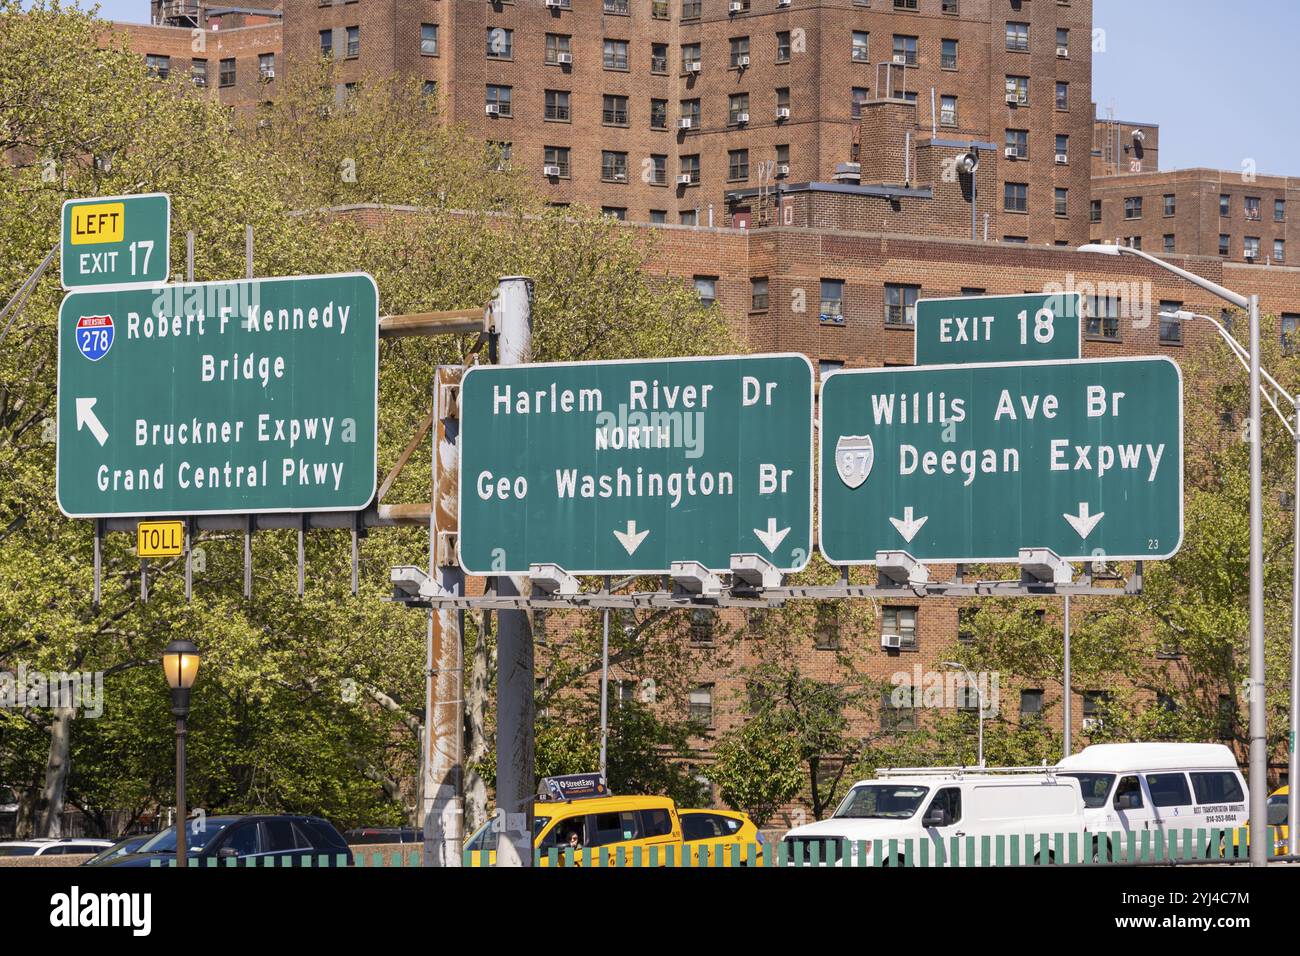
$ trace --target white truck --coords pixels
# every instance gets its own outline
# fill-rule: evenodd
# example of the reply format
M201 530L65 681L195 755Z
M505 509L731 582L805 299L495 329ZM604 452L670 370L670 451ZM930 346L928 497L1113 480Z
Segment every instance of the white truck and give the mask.
M1057 863L1054 841L1044 846L1037 839L1044 834L1062 834L1067 842L1074 833L1077 847L1084 847L1085 819L1080 784L1074 777L1058 776L1045 767L1029 768L909 768L878 772L877 778L856 782L829 819L791 829L784 839L793 862L817 862L823 865L873 864L879 856L883 865L901 865L908 854L918 860L922 843L930 844L927 855L931 862L943 860L946 865L969 865L980 861L967 858L973 840L976 855L980 853L981 837L1019 836L1020 862ZM1035 836L1033 856L1026 860L1026 834ZM897 841L894 856L889 851L890 841ZM958 856L951 855L955 836Z

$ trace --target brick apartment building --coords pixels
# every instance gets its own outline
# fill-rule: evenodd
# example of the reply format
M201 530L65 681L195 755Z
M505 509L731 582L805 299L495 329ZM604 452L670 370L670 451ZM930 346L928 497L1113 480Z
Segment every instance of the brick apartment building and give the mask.
M747 191L839 180L846 196L859 187L869 219L888 231L969 235L970 206L934 198L944 168L925 154L976 150L982 159L977 186L991 239L1076 244L1085 240L1092 134L1090 0L825 0L526 0L478 3L425 0L394 4L284 0L286 61L328 54L340 61L341 83L353 82L369 72L396 72L418 78L441 97L447 117L501 147L556 204L582 203L630 220L705 225L745 221ZM769 220L760 207L754 225Z

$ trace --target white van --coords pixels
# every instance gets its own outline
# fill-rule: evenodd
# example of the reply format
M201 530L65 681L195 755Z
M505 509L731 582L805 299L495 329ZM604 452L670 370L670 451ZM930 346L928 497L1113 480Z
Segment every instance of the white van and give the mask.
M1092 745L1063 760L1055 767L1058 774L1079 780L1085 806L1085 818L1089 831L1119 832L1197 829L1230 829L1245 826L1248 818L1248 790L1231 749L1221 744L1178 743L1119 743Z
M1071 777L1057 777L1037 767L1034 772L992 772L940 768L881 773L877 779L856 782L829 819L791 829L784 838L792 861L811 861L815 846L819 863L844 865L850 844L865 844L865 863L875 863L878 841L898 840L897 855L913 854L918 860L922 841L930 844L929 861L944 859L959 865L976 862L966 860L968 837L974 837L978 854L980 837L1034 834L1079 834L1078 845L1083 846L1084 807L1078 782ZM1035 850L1035 862L1055 862L1055 849L1048 849L1044 858ZM890 859L887 842L881 853L884 865L898 865L902 859ZM958 838L958 859L950 860L953 837Z

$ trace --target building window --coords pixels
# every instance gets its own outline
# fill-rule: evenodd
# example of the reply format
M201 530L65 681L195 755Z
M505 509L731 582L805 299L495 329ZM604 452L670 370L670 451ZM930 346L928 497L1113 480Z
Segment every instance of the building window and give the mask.
M603 10L605 13L619 15L629 15L630 11L629 6L630 0L603 0Z
M1130 236L1125 238L1124 244L1132 248L1140 250L1142 249L1142 236Z
M1164 317L1166 313L1176 313L1182 310L1184 304L1179 301L1162 300L1159 304L1160 321L1159 330L1159 340L1161 344L1182 345L1182 324L1180 319Z
M1056 44L1057 48L1056 52L1059 57L1069 57L1069 29L1065 28L1058 28L1056 32Z
M670 14L669 4L668 0L652 0L651 9L651 15L653 19L668 19Z
M957 97L952 95L942 95L940 99L940 124L946 126L957 126Z
M668 101L665 99L651 99L650 104L650 128L656 130L667 130L667 117Z
M728 181L743 181L749 179L749 153L748 149L729 150L728 157Z
M766 312L769 307L769 280L765 277L751 279L751 303L750 312Z
M1004 210L1010 212L1027 212L1027 198L1028 184L1007 182L1004 187Z
M916 729L917 723L913 687L906 685L885 689L882 693L881 716L881 726L883 731L888 732L907 731Z
M512 86L489 85L486 89L486 105L489 107L496 106L495 114L504 117L512 116Z
M1222 257L1228 257L1230 254L1230 248L1231 236L1227 234L1219 234L1218 255Z
M664 43L655 43L651 45L651 72L655 74L667 74L668 68L668 45Z
M513 59L513 30L499 27L488 27L486 31L486 57L490 59Z
M165 55L147 54L145 58L146 62L146 72L149 76L164 80L169 78L170 74L170 57Z
M571 121L570 96L570 91L546 90L544 96L544 118L549 121L567 122Z
M1022 22L1014 22L1008 21L1006 25L1006 49L1010 51L1027 52L1029 48L1029 24Z
M750 41L748 36L730 38L730 66L733 70L747 67L750 61L749 56Z
M1005 133L1005 147L1010 150L1013 157L1021 160L1028 159L1029 155L1028 146L1028 131L1020 129L1007 129Z
M628 41L605 39L603 50L603 67L607 70L627 71L629 68Z
M917 0L894 0L893 5L896 10L917 10L918 6Z
M1090 201L1090 222L1095 223L1100 223L1102 219L1102 201L1094 199Z
M941 12L947 14L957 14L959 11L959 0L942 0L941 5Z
M503 171L509 168L512 149L512 143L504 141L494 141L488 140L489 152L493 159L493 167L498 171ZM436 94L436 83L432 81L426 81L426 95ZM432 89L428 88L428 84L433 84Z
M231 87L235 86L237 77L235 58L225 58L220 61L220 70L219 85L223 88Z
M822 279L820 285L821 292L820 296L819 321L824 324L843 325L845 321L843 306L844 283L842 280Z
M1055 88L1055 108L1060 111L1065 111L1069 109L1069 84L1066 82L1057 82Z
M749 120L749 95L745 93L729 95L728 124L733 126L746 124Z
M680 157L680 165L681 175L689 177L689 185L698 185L700 182L700 158L699 154L691 154Z
M1119 341L1120 325L1119 321L1118 300L1115 296L1094 296L1086 299L1087 311L1086 333L1089 338L1111 341Z
M333 51L333 31L329 29L319 31L319 41L320 55L324 58L328 58L332 57Z
M545 39L545 63L549 65L558 65L565 62L571 62L571 35L552 34L548 33Z
M1124 201L1124 219L1129 220L1138 219L1142 218L1143 206L1143 199L1140 195L1135 197L1126 197Z
M851 117L857 119L862 117L862 106L869 98L869 89L862 87L854 87L852 90L852 96Z
M628 125L628 98L625 96L608 94L603 96L602 121L604 125L624 126Z
M649 212L649 222L652 224L666 224L667 220L667 211L663 210L651 209Z
M690 625L689 632L690 642L695 645L712 645L714 641L715 613L711 608L695 608L690 611Z
M1056 187L1054 197L1054 213L1056 217L1066 217L1068 213L1068 188Z
M841 360L821 359L818 364L818 380L822 381L830 374L844 367L845 362Z
M853 62L862 63L866 63L870 62L869 53L869 32L865 31L853 31L851 45L851 58Z
M544 165L559 170L555 175L559 178L569 178L571 174L570 159L570 147L544 146Z
M1286 200L1277 198L1274 202L1274 222L1284 222L1286 218Z
M791 33L788 31L778 31L776 34L776 62L781 63L785 63L789 62L791 54Z
M426 96L436 96L437 92L437 81L435 80L427 79L423 81L422 90L422 94Z
M783 87L775 89L775 97L777 113L778 117L788 118L790 114L790 91L788 87Z
M1163 237L1163 250L1164 254L1169 255L1174 254L1175 250L1176 240L1175 234L1165 234Z
M679 221L682 226L698 226L698 211L693 209L688 210L683 210L679 212Z
M1244 240L1243 256L1247 259L1252 260L1258 259L1260 254L1260 237L1247 236Z
M701 302L707 307L716 303L718 278L714 276L702 276L696 275L694 279L694 287Z
M688 699L689 703L688 714L690 721L708 728L713 728L713 696L714 684L705 684L694 687L690 690Z
M1273 249L1273 260L1278 263L1285 263L1285 241L1281 239L1275 239Z
M275 53L263 53L259 55L259 78L264 81L269 81L274 79L276 75L275 64Z
M422 55L429 56L438 56L438 26L435 24L423 23L421 27L420 50Z
M650 173L651 177L650 182L652 185L663 186L667 184L667 156L660 154L654 154L649 157L650 161Z
M1020 692L1020 706L1019 710L1021 723L1026 724L1042 719L1044 699L1044 691L1040 689L1025 689Z
M958 69L958 40L945 38L941 40L941 68L945 70L954 70Z
M194 59L191 64L191 81L197 87L206 87L208 84L208 61L205 59Z
M360 30L359 26L348 26L346 29L346 58L350 59L358 57L360 52Z
M1068 164L1069 160L1069 136L1065 134L1057 134L1055 138L1055 161L1059 164Z
M775 168L774 173L777 178L783 178L789 175L790 167L790 148L789 144L777 144L774 151L775 155Z
M1296 335L1300 328L1300 314L1290 313L1281 313L1281 344L1284 355L1290 356L1295 354L1297 342L1300 342Z
M915 327L915 318L916 302L919 297L921 288L919 285L895 284L885 284L885 324L889 326L902 327Z
M840 646L840 620L838 603L833 601L817 602L814 625L814 647L818 650L838 650Z
M1219 203L1219 215L1222 217L1226 217L1230 215L1231 202L1231 198L1229 194L1220 194Z
M701 18L702 10L703 0L682 0L682 5L681 20Z
M904 63L908 66L917 66L917 36L897 35L893 35L893 58L895 63Z
M1006 76L1005 81L1005 89L1008 102L1014 105L1023 106L1028 106L1028 77L1020 76Z
M979 607L963 607L958 609L957 626L957 637L959 642L967 644L974 642L977 635L975 621Z
M1261 201L1259 197L1248 197L1244 198L1244 215L1247 220L1254 221L1260 221L1261 217Z
M1176 194L1164 194L1162 198L1163 204L1163 215L1166 217L1173 217L1176 213Z
M681 46L682 60L682 73L698 72L701 67L701 45L697 43L693 44L685 44Z
M1085 721L1092 721L1092 726L1100 727L1110 701L1110 692L1098 690L1086 690L1083 694L1083 717Z
M602 181L609 182L627 182L627 160L628 154L624 152L602 151Z

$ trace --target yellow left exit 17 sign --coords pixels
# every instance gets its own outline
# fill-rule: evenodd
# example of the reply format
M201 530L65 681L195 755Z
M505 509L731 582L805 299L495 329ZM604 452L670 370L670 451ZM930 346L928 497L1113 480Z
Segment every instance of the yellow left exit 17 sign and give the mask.
M155 521L153 522L139 522L137 532L137 556L142 559L152 558L175 557L183 554L185 540L184 521Z

